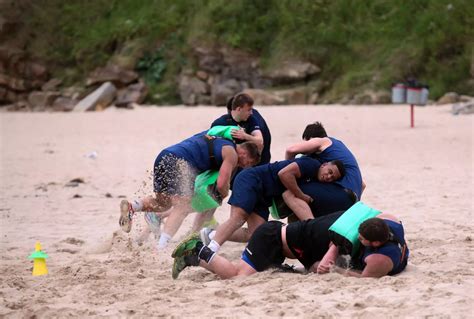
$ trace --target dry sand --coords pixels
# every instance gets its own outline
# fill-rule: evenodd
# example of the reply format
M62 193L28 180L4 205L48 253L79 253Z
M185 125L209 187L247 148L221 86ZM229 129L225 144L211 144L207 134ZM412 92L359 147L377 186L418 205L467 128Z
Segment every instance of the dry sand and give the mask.
M0 317L14 318L25 317L255 317L280 316L303 317L434 317L473 318L473 116L452 116L449 106L416 108L416 128L409 128L409 110L407 106L288 106L259 108L269 124L273 137L272 152L274 160L282 160L286 146L299 140L306 123L321 120L330 134L343 140L358 159L367 188L362 201L375 208L400 216L404 223L411 252L408 270L397 277L386 277L378 280L349 278L334 273L326 275L300 275L268 271L246 278L222 280L200 268L186 269L178 280L171 280L171 251L175 243L189 230L193 215L188 217L168 250L156 252L152 238L141 248L133 241L144 222L141 216L129 236L121 232L117 222L120 199L145 195L151 191L150 174L155 157L161 149L206 128L225 109L212 107L141 107L133 111L112 109L97 113L1 113L0 214L1 230L0 253ZM50 257L47 261L49 276L36 277L31 276L32 262L27 258L38 239ZM243 244L227 243L220 252L227 257L238 260ZM224 221L230 212L226 204L217 211L217 220ZM75 187L65 186L73 178L82 178L84 182ZM96 158L87 157L92 151L97 153Z

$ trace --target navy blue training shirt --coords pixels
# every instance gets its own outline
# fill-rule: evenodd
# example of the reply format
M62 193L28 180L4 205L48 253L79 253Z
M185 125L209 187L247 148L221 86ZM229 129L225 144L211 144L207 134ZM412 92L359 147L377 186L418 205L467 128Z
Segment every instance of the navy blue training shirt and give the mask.
M188 162L200 172L203 172L212 168L211 167L208 145L204 137L205 132L202 132L191 137L179 143L164 149L180 158L182 158ZM231 146L235 149L235 145L233 142L226 139L217 137L213 141L213 150L216 161L219 167L222 163L222 148L225 146Z
M246 121L238 122L234 120L230 114L225 114L220 117L213 122L212 121L211 127L222 125L220 126L224 126L237 125L243 128L247 134L251 134L254 130L260 130L262 134L263 138L263 149L262 151L260 165L269 163L271 158L270 150L271 140L271 136L270 131L264 119L261 115L257 110L253 109L253 113ZM236 140L236 143L241 143L244 141Z
M357 162L354 156L348 148L340 141L335 138L329 137L333 144L327 148L323 152L316 154L311 154L316 158L322 162L329 162L335 160L339 160L343 163L345 170L345 176L341 179L335 182L343 187L351 190L357 195L359 199L361 198L362 188L362 178L360 170Z
M318 160L307 157L298 158L298 159L279 161L273 163L250 168L262 181L264 192L263 196L268 196L272 197L281 195L286 189L281 182L278 176L279 171L291 163L296 162L300 168L301 177L296 180L306 182L312 180L317 180L317 172L322 164Z

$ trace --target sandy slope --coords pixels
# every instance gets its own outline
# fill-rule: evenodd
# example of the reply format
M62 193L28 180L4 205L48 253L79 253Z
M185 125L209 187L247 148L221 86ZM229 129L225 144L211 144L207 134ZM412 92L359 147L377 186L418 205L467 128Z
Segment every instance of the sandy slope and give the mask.
M267 120L273 135L272 155L274 160L282 159L285 147L299 139L306 123L317 120L323 121L329 134L343 140L357 156L367 187L363 200L368 205L400 216L404 223L412 255L408 271L400 276L363 280L332 274L322 276L287 274L268 271L249 278L223 281L199 268L185 270L179 280L171 280L171 249L157 253L151 239L141 248L133 242L143 221L140 217L130 236L121 233L117 224L118 204L122 197L141 196L151 191L150 174L155 157L161 149L207 127L213 119L222 114L223 109L211 107L188 108L180 107L140 108L133 111L110 109L100 113L39 114L0 113L1 151L0 174L0 254L0 317L23 317L145 316L202 317L298 316L351 317L472 317L473 309L473 133L473 116L451 116L449 106L416 108L416 129L409 129L409 110L407 106L354 107L350 106L292 106L258 108ZM26 258L33 250L37 239L48 254L49 276L31 277L32 262ZM220 252L231 259L238 259L243 244L227 243ZM228 215L228 205L218 209L217 219L223 221ZM190 216L174 241L186 234L192 221ZM64 186L73 178L81 178L86 182L75 187ZM93 151L97 152L97 158L86 157Z

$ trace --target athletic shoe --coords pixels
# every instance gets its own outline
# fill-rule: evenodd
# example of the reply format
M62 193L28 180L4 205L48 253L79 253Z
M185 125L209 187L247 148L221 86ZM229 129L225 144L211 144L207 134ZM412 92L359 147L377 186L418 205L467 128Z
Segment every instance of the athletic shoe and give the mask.
M131 230L132 224L132 220L134 213L133 209L130 203L126 200L122 200L120 204L120 208L121 214L119 220L119 224L121 228L124 232L129 233Z
M193 251L196 246L197 243L200 242L200 238L198 233L194 232L188 236L178 244L172 253L171 257L174 258L192 254Z
M161 217L159 217L156 213L152 212L147 212L144 214L144 218L151 231L154 233L155 238L159 238L159 237L161 233L161 227L160 229L161 223Z
M203 244L207 246L211 241L210 237L209 236L212 231L214 231L215 230L209 227L205 227L201 229L199 234L200 238L203 243Z
M187 255L174 258L174 262L172 268L172 277L173 279L177 279L179 275L186 267L191 266L198 266L199 264L199 259L195 251L191 255Z

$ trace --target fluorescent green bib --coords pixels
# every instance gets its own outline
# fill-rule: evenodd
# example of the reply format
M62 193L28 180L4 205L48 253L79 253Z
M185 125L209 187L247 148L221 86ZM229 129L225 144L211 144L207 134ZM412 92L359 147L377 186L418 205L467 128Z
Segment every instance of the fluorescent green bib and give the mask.
M287 217L293 213L285 203L282 198L274 198L272 201L272 205L269 209L271 216L275 219L283 219Z
M215 188L219 172L214 170L207 170L196 177L194 188L194 194L192 198L191 204L194 211L198 212L202 212L219 207L221 203L221 200L217 199L215 193L219 194Z
M229 140L233 141L233 138L231 134L232 130L238 130L241 128L238 126L215 126L208 130L207 135L212 136L222 137Z
M358 202L352 206L332 224L329 230L329 235L333 243L339 247L340 254L351 254L353 257L357 252L361 242L358 239L359 232L358 231L359 225L366 220L374 217L380 214L381 212L367 206L361 202Z

